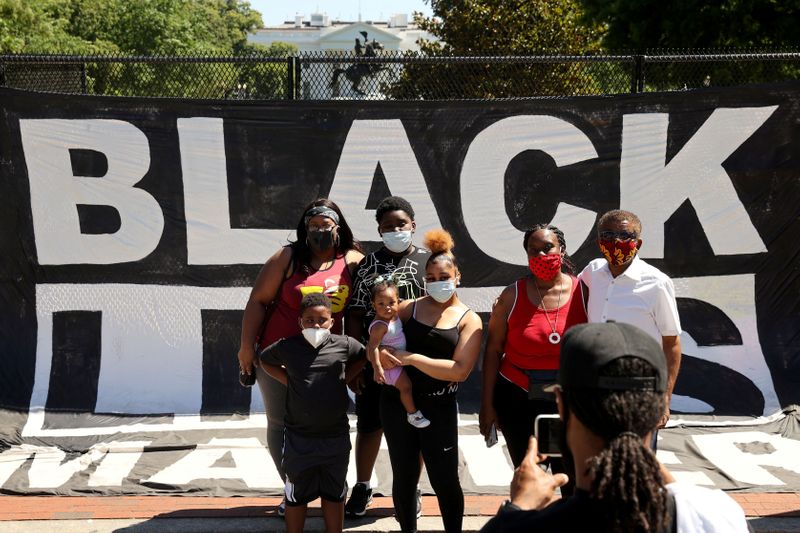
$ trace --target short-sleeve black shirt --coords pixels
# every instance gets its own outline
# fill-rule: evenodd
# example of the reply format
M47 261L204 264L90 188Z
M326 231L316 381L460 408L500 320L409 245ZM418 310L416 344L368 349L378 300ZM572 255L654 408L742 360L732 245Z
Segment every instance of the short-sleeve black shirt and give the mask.
M347 361L365 356L365 348L361 343L347 336L333 334L315 350L301 334L277 341L262 351L259 358L265 363L284 366L288 375L288 390L286 404L285 427L299 434L314 437L328 437L349 433L349 425L346 413L349 405L349 401L345 380L345 365Z
M403 256L395 256L389 253L383 247L363 258L357 267L353 284L353 295L349 304L349 308L361 310L365 313L363 322L365 334L375 315L371 299L371 288L374 281L378 276L395 273L393 277L398 286L398 296L400 300L407 300L419 298L425 294L424 283L426 263L432 252L422 248L416 248L410 254Z

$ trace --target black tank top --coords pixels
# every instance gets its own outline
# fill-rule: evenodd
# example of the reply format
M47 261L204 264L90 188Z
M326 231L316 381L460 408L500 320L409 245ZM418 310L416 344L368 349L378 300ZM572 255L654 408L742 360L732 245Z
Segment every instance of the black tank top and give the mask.
M404 325L404 332L406 337L407 351L424 355L433 359L453 360L454 352L459 340L459 325L464 316L468 313L469 309L462 316L456 325L450 328L438 328L421 323L415 318L416 302L413 303L412 316ZM412 383L414 394L422 396L437 396L454 395L458 389L458 383L439 380L426 374L415 367L409 365L404 367Z

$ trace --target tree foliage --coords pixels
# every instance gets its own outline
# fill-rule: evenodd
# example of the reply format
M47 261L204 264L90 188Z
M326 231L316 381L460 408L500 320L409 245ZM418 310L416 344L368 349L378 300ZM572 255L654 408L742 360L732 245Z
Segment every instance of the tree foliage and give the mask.
M0 0L0 53L83 53L114 52L138 55L221 54L237 53L247 49L247 33L263 25L260 13L252 9L248 2L237 0L36 0Z
M432 17L426 18L416 13L415 20L420 28L437 37L438 41L420 40L419 45L423 54L439 56L524 56L550 54L583 54L598 50L602 26L581 23L582 11L576 0L431 0ZM545 94L571 94L576 88L590 85L592 74L580 65L567 63L532 63L503 64L487 62L428 66L416 65L407 67L400 81L391 90L394 96L405 97L440 98L444 97L469 98L527 96ZM444 78L448 81L449 91L441 82ZM435 94L428 88L435 88Z
M581 22L582 11L578 2L573 0L430 0L434 17L428 18L416 16L416 21L421 29L429 32L439 38L438 42L422 41L420 45L423 52L433 54L462 55L521 55L546 54L583 54L597 49L601 28Z
M601 24L608 29L600 42L606 50L628 50L642 53L651 50L681 49L745 51L749 49L766 49L771 50L800 45L800 0L721 0L717 2L702 2L698 0L683 0L668 2L653 0L580 0L584 10L584 23ZM685 61L651 63L645 71L645 90L670 90L690 87L719 86L797 79L800 74L797 60L771 61L707 61L694 63Z
M283 57L297 52L292 45L277 43L268 47L247 42L247 35L263 25L261 15L244 0L35 0L0 0L0 53L136 56L236 56L258 55ZM286 91L287 66L280 63L173 63L94 61L87 60L83 65L53 63L29 65L7 63L5 74L16 86L49 90L66 90L77 85L90 94L227 97L233 95L268 98L283 97Z
M584 22L588 24L602 24L608 27L601 43L608 49L644 50L650 48L729 48L793 46L800 44L800 0L721 0L714 2L706 2L698 0L682 0L667 2L660 0L579 0L584 10Z

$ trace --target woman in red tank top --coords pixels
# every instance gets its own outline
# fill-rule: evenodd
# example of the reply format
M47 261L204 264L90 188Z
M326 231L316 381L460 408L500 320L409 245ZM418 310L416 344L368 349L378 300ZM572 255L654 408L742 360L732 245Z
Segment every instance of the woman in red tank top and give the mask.
M307 206L297 226L297 240L279 249L262 267L252 290L243 315L240 347L238 355L240 367L246 373L256 372L257 382L264 401L268 421L267 442L270 453L281 477L285 478L281 465L286 387L266 374L256 363L256 343L263 348L282 338L300 333L299 318L300 303L304 295L315 292L323 292L332 300L334 323L332 333L343 334L342 317L352 289L352 273L363 257L361 249L338 206L330 200L318 199ZM264 321L267 307L275 301L275 307L266 325Z
M483 381L480 420L481 434L488 436L493 425L499 426L505 438L509 454L515 467L521 463L534 430L534 420L538 414L553 414L558 413L554 395L545 393L541 389L544 384L556 383L562 334L572 325L587 322L582 286L573 274L574 268L566 253L566 244L563 233L554 226L540 224L525 232L524 243L532 275L521 279L506 288L495 303L489 322L489 334L483 362ZM564 471L562 462L553 457L551 465L554 471Z

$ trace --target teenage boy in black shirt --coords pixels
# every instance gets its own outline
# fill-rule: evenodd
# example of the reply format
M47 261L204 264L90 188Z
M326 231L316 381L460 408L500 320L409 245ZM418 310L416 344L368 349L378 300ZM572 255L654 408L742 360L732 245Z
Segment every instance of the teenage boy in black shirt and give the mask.
M362 369L366 353L363 345L350 337L329 333L333 323L330 300L323 293L312 293L302 298L300 320L301 334L275 342L260 353L260 360L267 372L287 387L283 465L286 475L285 494L287 507L285 516L288 533L299 533L303 531L308 503L320 496L327 531L343 531L344 501L347 491L346 476L350 451L349 426L347 415L349 400L346 388L347 379Z
M380 249L366 256L357 267L351 300L348 309L345 324L347 334L366 344L368 327L375 315L372 305L371 288L378 278L390 276L398 288L398 296L400 300L419 298L425 294L424 284L425 266L431 252L414 246L412 240L416 227L414 210L408 201L401 197L391 196L382 200L376 208L378 231L384 244ZM370 482L382 438L382 428L379 414L380 384L374 383L372 366L367 364L362 374L358 375L351 386L356 393L357 434L355 449L357 480L345 509L347 516L363 516L372 499L372 490Z

